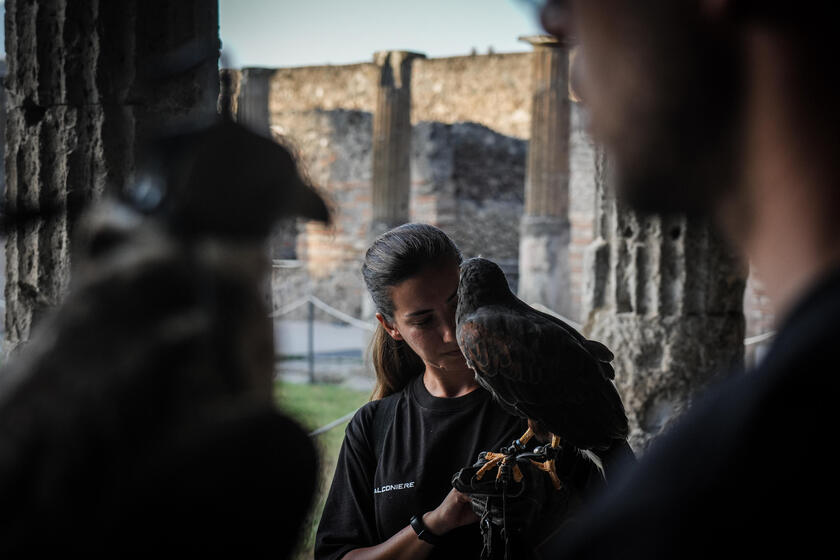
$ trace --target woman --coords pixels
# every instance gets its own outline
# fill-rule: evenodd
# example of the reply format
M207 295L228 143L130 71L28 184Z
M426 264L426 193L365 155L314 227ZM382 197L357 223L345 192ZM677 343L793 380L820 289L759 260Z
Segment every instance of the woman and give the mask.
M451 477L461 468L473 464L480 451L495 451L519 437L527 427L524 421L505 413L477 383L455 340L455 314L461 255L451 238L432 225L406 224L381 235L367 251L362 271L366 286L376 306L378 325L372 345L377 384L373 401L361 408L348 425L332 484L318 530L315 557L319 559L362 559L478 558L482 548L481 534L468 497L451 488Z

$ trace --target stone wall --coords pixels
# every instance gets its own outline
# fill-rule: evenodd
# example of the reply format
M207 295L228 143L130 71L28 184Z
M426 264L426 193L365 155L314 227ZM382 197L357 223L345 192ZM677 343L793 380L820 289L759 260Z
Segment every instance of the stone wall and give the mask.
M515 194L524 182L524 167L517 163L520 151L527 150L531 105L531 75L530 52L414 60L412 74L412 121L413 125L411 219L436 224L452 234L467 256L479 253L501 261L513 285L516 281L522 194ZM378 70L372 62L352 65L287 68L276 69L271 78L269 105L273 129L298 144L314 180L342 209L335 229L327 231L309 225L304 228L313 237L298 249L299 256L308 255L317 285L327 301L338 301L341 290L329 288L327 278L336 270L337 262L348 263L351 259L340 254L365 248L364 222L349 224L369 212L370 167L370 130L356 129L350 119L325 129L302 124L302 115L352 113L370 115L375 108ZM569 211L570 231L569 255L571 319L583 322L584 249L592 242L595 211L594 188L598 150L585 130L585 116L577 103L571 103ZM758 282L749 282L744 299L748 334L764 333L772 324L772 314ZM350 294L342 303L349 311L358 303ZM368 205L367 211L354 205Z
M472 123L445 124L438 122L424 122L415 125L413 138L411 220L435 224L451 235L466 258L480 255L498 262L505 270L514 289L516 288L519 235L519 220L523 206L525 163L528 143L518 138L503 135L480 124Z
M744 299L744 312L747 323L746 336L750 337L762 334L771 331L775 328L774 319L770 300L766 294L764 286L760 278L754 270L751 270Z
M270 95L269 100L273 123L281 113L305 111L315 109L326 110L343 109L373 112L376 105L377 67L372 63L337 66L325 66L286 68L277 69L271 81Z
M738 258L734 256L708 221L676 216L664 217L639 215L616 201L609 187L604 163L599 163L596 175L597 206L596 239L586 251L586 289L584 304L587 313L586 334L606 344L615 353L616 384L623 398L631 428L630 442L637 451L643 449L691 405L693 398L711 379L741 364L744 356L744 317L742 311L746 269Z
M476 122L505 135L527 140L530 127L531 95L530 91L531 71L529 53L482 55L414 60L412 74L412 120L414 124L426 121L449 123L462 122ZM283 68L276 70L271 82L270 105L273 116L288 111L348 109L373 112L376 104L377 67L372 63L350 65Z
M746 337L754 337L775 331L775 317L770 300L766 293L764 286L759 276L754 269L751 269L744 295L743 307L746 325ZM747 365L753 365L764 356L772 343L772 338L762 339L757 342L752 343L745 348L745 361Z
M584 279L584 265L583 261L586 248L594 239L594 226L596 206L595 194L596 190L595 179L597 171L598 149L585 129L585 117L579 103L571 103L571 110L569 156L569 215L570 227L569 268L571 299L571 309L569 318L581 323L586 322L582 307Z
M435 224L451 234L467 257L479 254L498 260L509 274L512 285L516 286L519 232L527 142L523 141L530 126L530 66L527 53L414 60L412 72L412 135L410 220ZM298 152L311 179L331 203L336 221L329 229L310 224L300 225L296 253L302 265L275 270L275 304L281 306L308 291L350 314L360 316L364 295L358 270L367 244L371 207L371 113L375 109L378 69L372 64L275 69L270 80L269 109L272 129Z
M364 294L360 271L363 255L368 243L368 228L371 218L371 143L372 117L368 112L341 110L314 110L274 113L273 130L284 135L280 139L298 155L304 172L328 201L335 221L328 227L312 224L299 224L295 255L300 263L284 263L274 271L275 308L282 308L308 292L353 316L361 316ZM413 126L411 163L412 177L410 220L430 223L442 228L456 240L466 257L480 254L498 261L509 269L514 287L516 282L515 271L518 242L518 219L522 211L524 172L527 143L519 139L501 135L483 126L471 123L446 124L433 122Z
M431 121L448 123L463 122L472 122L484 125L498 133L523 139L528 139L530 128L531 100L531 74L530 53L513 53L509 54L478 55L419 60L415 61L412 79L412 122Z
M108 187L120 188L133 179L138 140L146 134L178 122L208 120L214 116L218 94L218 5L209 0L93 2L10 0L5 3L5 23L8 71L4 81L6 87L5 208L9 211L51 210L49 219L34 220L11 232L5 241L8 279L5 290L7 342L10 349L27 340L33 324L61 300L70 281L70 241L76 218L83 207Z
M275 132L283 135L282 141L297 154L304 173L326 200L334 219L330 226L307 223L299 223L295 253L300 265L276 269L273 285L276 307L282 307L307 293L311 293L345 312L355 316L360 316L363 294L360 270L362 256L367 244L367 228L371 218L371 149L372 115L368 112L338 109L330 110L289 111L275 114L272 123Z

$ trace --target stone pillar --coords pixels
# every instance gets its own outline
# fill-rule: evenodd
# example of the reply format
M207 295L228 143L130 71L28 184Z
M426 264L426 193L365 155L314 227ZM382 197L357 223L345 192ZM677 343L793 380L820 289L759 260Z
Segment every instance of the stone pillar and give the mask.
M235 120L239 123L244 125L254 132L268 138L273 138L271 127L270 100L271 80L277 70L268 68L243 68L238 74L236 84L232 81L233 76L229 70L225 81L230 83L230 111L235 106ZM272 259L292 260L296 258L297 222L296 217L288 217L275 223L270 241L270 249ZM233 99L234 89L237 96Z
M238 112L238 100L240 89L242 71L228 68L219 69L220 87L219 98L217 108L219 114L228 119L236 121Z
M80 208L109 188L119 189L133 178L138 138L162 125L213 118L218 94L218 8L216 0L139 0L78 2L67 0L7 0L5 24L7 52L6 210L11 213L42 209L51 211L49 218L31 220L9 233L6 243L7 258L6 317L7 347L12 348L27 339L36 317L59 302L69 282L71 233Z
M727 248L707 221L679 216L641 216L618 203L605 186L607 174L604 155L600 152L597 165L595 241L587 248L584 260L586 275L584 307L588 320L585 329L588 336L604 343L615 353L616 382L624 400L631 425L631 445L640 451L691 403L693 396L714 376L743 362L745 325L742 306L747 268Z
M266 137L271 137L269 104L270 86L271 78L276 70L263 68L246 68L241 71L239 85L239 92L237 102L236 121L245 125L255 132Z
M382 51L374 54L374 62L379 70L379 81L373 127L373 174L372 178L373 210L371 229L372 237L409 220L410 179L411 127L411 73L412 61L416 58L425 58L423 54L401 51Z
M379 72L376 106L373 123L372 154L372 218L368 233L368 245L381 233L409 221L409 205L411 189L410 161L411 157L411 75L412 63L415 58L426 58L423 54L404 51L381 51L374 54L374 62ZM365 292L362 302L362 318L372 318L375 310L370 296Z
M539 303L567 316L572 314L572 304L568 255L570 239L569 210L569 157L570 107L568 93L568 50L551 37L534 36L521 38L535 47L532 56L532 113L525 190L525 210L520 224L521 230L519 260L519 297L530 303Z

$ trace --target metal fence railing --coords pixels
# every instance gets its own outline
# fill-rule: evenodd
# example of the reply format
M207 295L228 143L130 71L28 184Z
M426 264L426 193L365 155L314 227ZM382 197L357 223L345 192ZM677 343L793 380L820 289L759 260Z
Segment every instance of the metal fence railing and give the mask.
M307 320L307 352L308 372L310 384L315 382L315 370L314 366L315 360L315 308L319 309L334 318L352 327L371 332L375 331L375 325L354 317L331 306L313 295L309 294L292 303L271 313L270 317L276 319L304 306L308 307Z

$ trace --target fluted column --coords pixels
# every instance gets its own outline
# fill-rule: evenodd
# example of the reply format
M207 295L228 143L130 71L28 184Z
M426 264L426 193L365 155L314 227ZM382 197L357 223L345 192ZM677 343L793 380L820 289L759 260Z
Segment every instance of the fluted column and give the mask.
M693 396L716 375L743 361L744 318L742 308L747 267L729 251L708 221L680 216L641 216L617 202L605 185L607 176L605 159L601 153L598 158L595 239L586 252L584 265L586 277L584 311L589 318L586 328L587 336L606 343L615 354L616 381L629 413L631 425L631 444L641 450L691 403Z
M5 24L7 52L6 210L11 213L45 209L59 210L46 219L29 221L7 235L6 335L8 348L26 340L36 317L59 302L69 282L71 232L80 209L108 187L120 188L133 178L138 137L162 125L208 118L214 115L218 89L218 8L216 0L190 0L171 2L162 0L88 1L54 0L7 0Z
M535 47L532 56L532 114L525 188L525 206L521 224L519 263L519 296L525 301L541 304L568 316L572 308L568 254L570 238L569 207L569 157L570 107L568 93L568 50L551 37L536 36L522 38Z
M412 61L417 58L425 58L422 54L403 51L381 51L374 54L374 62L379 70L379 81L373 127L373 175L372 179L373 213L371 232L373 236L408 221L410 192L411 114L411 73Z

